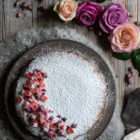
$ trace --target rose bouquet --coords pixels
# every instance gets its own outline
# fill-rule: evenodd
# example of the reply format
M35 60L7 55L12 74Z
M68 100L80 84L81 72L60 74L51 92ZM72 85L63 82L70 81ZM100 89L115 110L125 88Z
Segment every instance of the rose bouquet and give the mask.
M140 70L140 31L138 27L133 23L130 21L129 20L129 14L127 10L119 3L112 3L110 4L104 8L100 15L99 20L99 25L102 31L108 34L108 38L110 42L113 53L113 56L117 58L118 59L125 60L132 59L133 64L136 69Z
M54 11L56 11L61 19L65 21L69 21L75 18L78 23L85 26L93 26L97 22L100 28L104 33L108 35L108 40L110 41L112 52L113 50L113 56L119 59L123 60L127 60L132 58L134 66L140 71L140 31L137 26L133 23L129 21L129 15L128 11L124 8L122 4L118 3L112 3L108 5L104 8L99 4L95 2L89 1L85 1L79 4L75 4L78 3L74 0L59 0L56 4L54 8Z
M68 22L74 19L81 25L83 26L94 27L95 22L97 24L96 25L100 27L101 31L108 36L108 40L110 41L111 47L113 54L113 56L119 59L124 60L132 59L133 61L134 66L139 70L140 70L140 31L136 25L129 20L129 15L128 11L124 8L122 4L113 2L106 6L107 7L103 7L98 3L106 1L104 0L95 0L89 1L91 0L85 0L81 3L79 3L75 0L58 0L55 5L53 9L63 21ZM19 8L21 7L23 10L26 9L30 9L31 11L31 6L26 2L21 0L17 0L16 3L16 7ZM45 10L47 10L47 6L48 5L44 4L43 0L39 1L40 2L41 2L39 6L43 8ZM23 11L19 11L18 17L23 17L26 15Z

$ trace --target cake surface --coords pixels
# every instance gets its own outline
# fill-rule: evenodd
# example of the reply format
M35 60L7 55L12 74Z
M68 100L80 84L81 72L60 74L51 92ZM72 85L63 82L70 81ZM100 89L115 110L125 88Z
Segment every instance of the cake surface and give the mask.
M57 140L64 140L68 139L72 140L75 139L82 140L82 139L86 140L84 133L88 135L88 131L95 125L102 115L105 104L106 88L105 83L102 76L96 67L97 66L84 57L76 53L72 52L55 52L42 56L38 57L30 63L24 74L20 78L17 82L16 93L16 100L21 93L24 84L27 78L23 76L30 72L36 69L44 70L48 74L48 78L44 80L45 85L46 95L49 99L45 102L40 102L40 104L52 110L54 115L56 116L59 114L67 118L67 124L69 125L73 123L77 124L77 126L74 130L74 134L70 135L67 135L67 137L56 137ZM31 127L28 122L26 117L21 114L22 109L22 105L16 102L16 110L18 114L23 120L28 130L33 134L37 136L41 136L42 138L46 138L45 134L40 129Z

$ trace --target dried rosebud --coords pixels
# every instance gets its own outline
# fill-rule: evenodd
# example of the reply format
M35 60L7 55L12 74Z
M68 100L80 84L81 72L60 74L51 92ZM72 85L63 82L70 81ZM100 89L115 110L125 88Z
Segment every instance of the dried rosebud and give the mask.
M71 126L72 128L76 128L77 126L77 124L72 124Z
M133 73L134 69L134 67L132 65L130 68L131 73Z
M132 82L132 78L130 76L128 79L128 83L131 84Z
M59 118L63 117L60 115L55 116L58 118Z
M66 131L67 130L71 127L67 125L66 127Z
M41 112L44 112L45 110L44 106L41 106L40 109Z
M27 109L26 107L26 110L29 114L31 112L31 108L29 106Z
M21 2L18 0L15 2L15 7L18 8L21 6Z
M34 71L33 69L33 74L36 75L38 71L35 69Z
M48 110L49 113L53 113L53 111L52 110Z
M46 89L42 89L42 92L46 92Z
M25 17L25 13L23 12L18 12L17 15L18 18Z
M129 73L128 72L127 77L131 77L132 75L133 74Z
M50 138L52 134L51 131L47 133L47 134Z
M47 4L42 4L41 7L44 11L45 10L48 8Z
M50 119L48 120L53 121L54 119L54 117L52 116L48 118Z
M22 4L24 8L28 8L29 6L28 2L23 2Z
M46 73L44 73L43 77L46 78L48 77Z
M66 122L67 118L65 117L61 119L63 120L62 121Z
M133 72L132 76L134 76L132 77L136 76L136 73Z

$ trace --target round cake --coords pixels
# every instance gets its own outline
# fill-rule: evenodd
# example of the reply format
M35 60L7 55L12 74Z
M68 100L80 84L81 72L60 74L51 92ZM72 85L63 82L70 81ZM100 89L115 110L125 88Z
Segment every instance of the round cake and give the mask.
M82 56L77 53L73 52L52 52L38 57L31 62L27 68L24 73L17 82L15 97L16 102L15 106L16 108L17 114L23 121L26 127L32 134L37 136L43 139L49 139L53 138L57 140L83 140L89 140L88 133L94 126L101 117L103 113L105 105L106 99L106 87L104 79L102 75L94 63L89 61L86 57Z

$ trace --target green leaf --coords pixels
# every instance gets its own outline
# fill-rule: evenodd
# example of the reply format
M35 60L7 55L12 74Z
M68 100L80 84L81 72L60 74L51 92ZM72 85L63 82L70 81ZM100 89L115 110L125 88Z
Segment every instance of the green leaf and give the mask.
M128 60L138 55L139 53L140 55L140 49L136 49L138 50L135 50L130 53L125 53L127 52L123 53L117 53L113 52L113 56L117 58L117 59L124 60Z
M136 49L138 50L134 50L132 53L133 57L137 55L138 54L140 54L140 49Z
M107 0L91 0L91 1L99 3L105 2ZM113 0L109 0L111 1Z
M133 61L134 67L139 70L140 70L140 54L138 54L134 57Z
M133 54L132 56L132 53L117 53L113 52L113 56L117 58L117 59L124 60L130 60L128 59L132 58Z

